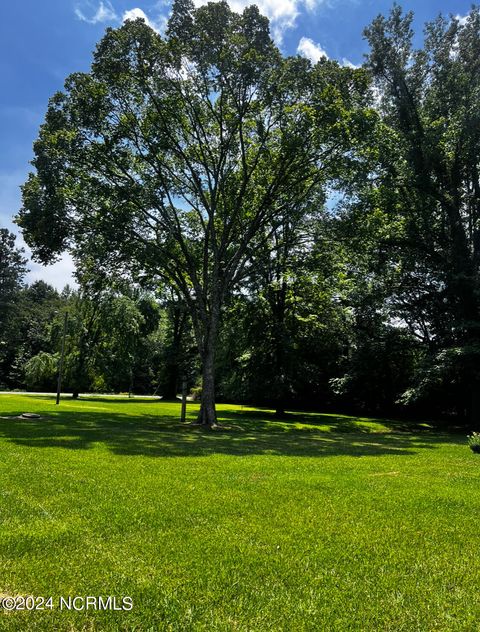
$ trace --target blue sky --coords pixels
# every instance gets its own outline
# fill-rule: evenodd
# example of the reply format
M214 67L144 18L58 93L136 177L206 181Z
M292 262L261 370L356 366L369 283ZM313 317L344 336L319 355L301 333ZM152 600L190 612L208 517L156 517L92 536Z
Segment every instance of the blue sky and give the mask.
M88 70L91 53L106 27L120 25L123 19L143 15L158 31L163 28L170 9L169 1L117 0L18 0L3 4L0 31L0 225L18 232L11 222L20 205L19 187L28 173L32 156L32 145L44 115L49 97L62 88L65 77L71 72ZM392 5L391 0L261 0L256 3L264 13L270 17L274 36L285 53L292 54L297 51L314 59L324 54L347 63L360 64L367 49L361 31L379 13L387 13ZM417 38L420 43L423 24L440 13L464 16L471 6L471 0L405 0L399 3L407 10L414 9ZM29 281L42 278L60 288L72 279L73 265L66 256L62 261L52 266L43 267L31 262ZM238 11L251 2L246 0L230 0L231 7ZM204 4L203 0L195 0L196 4Z

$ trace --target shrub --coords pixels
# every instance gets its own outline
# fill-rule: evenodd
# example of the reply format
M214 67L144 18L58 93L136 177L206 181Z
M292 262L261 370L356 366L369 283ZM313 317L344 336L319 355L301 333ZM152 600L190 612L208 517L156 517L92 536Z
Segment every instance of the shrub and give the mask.
M480 453L480 432L474 432L469 436L468 437L468 444L471 450L476 453Z
M103 375L95 375L95 376L92 381L91 386L91 390L96 393L106 393L108 389L107 386L105 379Z

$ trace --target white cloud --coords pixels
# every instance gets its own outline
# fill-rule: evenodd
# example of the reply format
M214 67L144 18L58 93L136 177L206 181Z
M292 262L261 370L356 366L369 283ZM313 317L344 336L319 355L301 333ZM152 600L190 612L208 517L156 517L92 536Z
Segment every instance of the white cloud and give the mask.
M139 18L143 19L145 23L158 32L162 32L166 29L167 18L164 16L159 16L158 20L153 20L148 17L142 9L138 8L134 8L124 12L122 19L122 22L125 22L129 20L135 20Z
M278 44L282 43L283 35L286 30L295 26L297 18L303 9L311 12L318 6L327 4L330 0L227 0L232 10L240 13L249 5L256 4L262 14L269 18L273 37ZM144 10L137 7L124 11L120 20L110 0L101 0L97 6L92 0L85 0L76 6L75 13L80 20L93 24L110 21L119 22L141 18L157 32L164 32L168 18L164 15L160 14L158 18L154 19L146 14ZM155 10L162 11L167 4L167 0L159 0L155 6ZM210 0L193 0L196 7L204 5Z
M308 59L315 64L321 59L330 59L328 53L324 50L320 44L316 43L311 39L306 37L302 37L299 42L297 49L297 53ZM355 69L361 66L356 65L344 56L339 62L341 66Z
M121 17L116 12L112 4L109 0L101 0L97 6L90 0L85 0L75 7L75 13L78 19L91 24L106 22L124 23L128 20L135 20L139 18L143 19L149 26L158 32L164 32L167 22L167 17L160 15L155 19L148 17L146 13L140 8L136 7L125 11Z
M142 9L138 8L134 8L124 12L122 19L123 23L124 22L128 20L135 20L139 18L143 19L147 24L150 24L149 20L147 16Z
M356 69L360 68L360 65L357 65L352 62L347 58L343 57L340 63L341 63L342 66L354 69Z
M117 21L118 17L110 1L108 0L101 0L97 6L88 0L83 2L75 7L75 13L77 18L90 24L94 24L111 21Z
M462 16L458 14L455 16L458 21L460 25L460 26L464 26L466 24L468 17L468 15Z
M284 31L293 27L300 12L303 6L309 11L321 4L325 4L326 0L229 0L228 2L233 11L242 12L245 7L252 4L256 4L262 14L270 18L272 34L277 43L281 44ZM201 6L207 3L208 0L194 0L195 7Z
M316 43L311 39L306 37L302 37L299 42L297 49L297 52L304 57L308 58L312 63L316 63L322 58L328 59L328 55L324 49L320 45Z

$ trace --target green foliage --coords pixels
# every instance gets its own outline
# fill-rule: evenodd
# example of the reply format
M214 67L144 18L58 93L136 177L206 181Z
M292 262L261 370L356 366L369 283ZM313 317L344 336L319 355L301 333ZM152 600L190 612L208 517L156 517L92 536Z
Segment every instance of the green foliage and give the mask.
M290 218L279 219L277 228L265 248L254 261L255 273L250 280L248 288L231 304L222 338L219 365L221 395L232 401L251 401L276 406L279 413L288 405L314 405L320 400L324 406L331 402L332 396L328 383L341 359L348 335L348 312L343 301L346 292L345 265L340 248L333 242L330 223L321 211L312 209L304 222L292 222ZM311 248L305 246L314 242L315 246Z
M165 398L172 399L182 390L183 381L187 381L187 388L192 386L199 370L196 345L187 307L175 292L170 292L162 299L163 311L159 332L160 336L159 341L160 353L158 359L159 364L158 377L158 388Z
M26 272L26 260L23 255L24 251L15 247L15 236L4 228L0 228L0 317L3 319L4 312L16 291L22 286L24 276Z
M57 354L52 354L45 352L41 352L28 360L25 366L25 378L27 387L33 389L38 389L42 390L53 391L55 387L55 378L58 373L58 366L59 358Z
M468 436L468 444L471 450L476 453L480 453L480 433L476 432L473 432L472 434Z
M6 322L3 371L3 380L6 387L25 387L24 367L28 360L43 351L50 353L56 350L55 334L57 313L63 300L55 289L42 281L38 281L29 286L20 288L17 292Z
M424 394L424 405L433 404L436 413L467 409L473 424L480 421L478 370L468 349L478 348L480 338L479 271L480 219L478 213L478 176L480 125L475 113L480 93L480 74L476 61L480 47L480 15L478 7L473 7L465 23L441 17L426 26L424 47L415 51L413 46L412 13L404 14L396 5L388 17L380 16L364 31L370 46L366 67L372 74L379 97L377 106L381 118L375 142L380 151L371 155L371 176L358 181L344 217L346 230L356 259L357 279L363 278L363 293L368 295L368 285L375 287L379 298L377 310L384 313L384 323L400 322L420 344L421 349L412 365L413 375L401 401L410 402ZM434 383L443 384L445 397L434 397Z
M100 375L96 374L92 379L91 384L91 391L95 393L108 393L109 391L108 384L105 379L104 375Z
M225 1L196 8L190 2L176 2L164 39L141 20L127 21L120 29L109 29L98 45L90 73L75 73L66 80L64 92L53 96L35 147L34 172L23 187L23 206L17 218L37 259L46 262L68 247L74 254L81 278L93 272L100 277L123 276L158 289L161 282L173 288L188 309L203 369L204 422L214 423L214 357L223 305L249 274L253 260L283 215L295 224L331 180L341 180L356 160L355 142L363 149L372 123L371 111L366 106L368 82L365 72L342 68L330 61L314 67L301 58L283 58L270 37L268 22L255 7L246 7L241 15L232 12Z
M159 319L159 307L148 294L136 293L134 288L125 288L126 295L112 290L97 291L93 296L86 293L72 295L68 304L68 323L65 368L65 387L76 393L91 389L117 392L133 390L136 385L140 391L153 390L152 381L155 370L152 364L156 349L155 342L152 336L157 330Z
M72 390L157 392L173 399L186 378L189 388L202 382L202 422L214 423L215 367L220 398L275 406L279 414L291 403L390 413L401 409L429 416L456 415L480 424L480 218L479 211L480 120L477 114L480 91L480 8L473 6L466 21L441 17L426 26L423 47L415 49L411 15L395 5L388 16L378 16L364 32L371 48L363 68L351 70L326 59L313 66L301 57L284 57L270 38L268 21L252 5L237 15L224 1L196 8L190 0L176 0L164 38L139 19L107 31L95 50L92 70L67 77L64 92L53 95L35 147L34 172L23 186L23 206L17 218L38 260L50 261L66 248L74 254L81 291L60 296L49 287L21 288L22 261L7 230L2 232L2 251L9 252L16 309L8 308L8 328L0 324L2 385L24 386L23 366L40 353L59 353L63 309L69 309L65 385Z
M7 376L14 354L14 345L12 341L16 334L18 306L16 304L23 285L24 277L26 273L26 261L23 250L15 247L15 236L6 229L0 227L0 388L7 383Z

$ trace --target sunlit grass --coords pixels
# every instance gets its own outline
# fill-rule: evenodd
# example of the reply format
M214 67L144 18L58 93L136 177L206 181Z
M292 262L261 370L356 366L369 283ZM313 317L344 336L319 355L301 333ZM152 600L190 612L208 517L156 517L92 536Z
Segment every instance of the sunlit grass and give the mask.
M465 436L440 433L420 424L410 433L402 422L306 413L292 414L278 422L270 411L224 405L218 409L223 428L214 432L179 424L180 403L121 399L63 400L57 408L52 398L0 394L0 414L11 419L0 419L0 453L1 567L0 594L54 597L73 595L133 597L131 612L77 612L61 610L0 614L0 629L10 630L347 630L438 631L477 630L480 613L480 538L478 534L480 459L467 448ZM12 418L26 411L42 414L40 421ZM193 420L197 405L189 405L189 416Z

